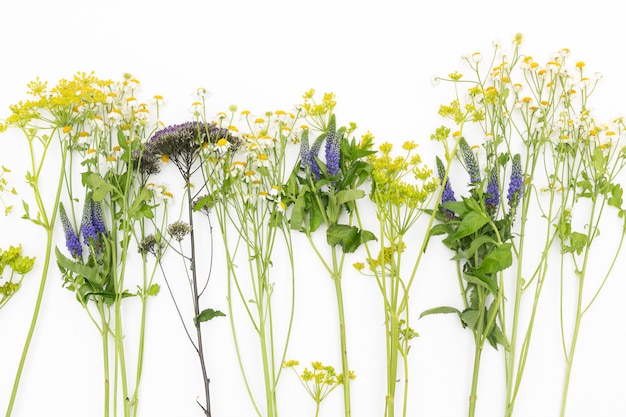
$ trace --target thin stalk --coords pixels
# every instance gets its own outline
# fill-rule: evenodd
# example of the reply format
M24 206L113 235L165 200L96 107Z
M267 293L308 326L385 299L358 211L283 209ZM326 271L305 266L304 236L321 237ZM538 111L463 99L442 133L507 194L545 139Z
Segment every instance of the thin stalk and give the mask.
M63 180L65 172L66 158L66 147L61 143L61 163L59 171L60 173L55 196L55 200L50 218L48 218L38 187L38 180L48 148L49 144L44 145L44 153L38 167L34 160L33 137L27 134L31 159L31 172L36 173L34 177L28 181L34 181L31 185L33 188L41 224L46 231L46 254L44 260L41 279L31 321L16 373L9 401L7 408L6 417L11 416L17 395L21 378L32 339L35 330L48 276L51 257L54 227L56 220L60 197L63 186Z
M147 314L148 284L146 278L147 277L146 258L144 254L142 261L143 277L143 289L141 293L141 314L140 333L137 360L137 366L135 384L135 390L132 398L131 403L136 405L138 400L139 390L143 367L143 362L145 342L146 312ZM133 416L137 416L138 407L135 405Z
M200 313L198 284L197 281L197 269L195 263L196 259L195 242L195 237L193 223L193 202L190 190L187 190L187 196L188 216L190 227L190 251L192 279L192 292L194 312L194 324L196 331L197 344L196 349L199 359L203 378L205 401L205 406L202 407L206 417L211 417L210 386L210 380L207 373L206 364L204 353L201 327L201 323L196 319Z
M577 292L576 311L576 316L569 350L566 356L566 369L564 385L562 394L561 409L560 416L563 417L565 416L566 407L571 376L573 361L575 352L583 314L583 295L584 285L593 235L596 229L593 220L595 215L596 205L596 200L594 199L591 210L587 236L587 244L585 250L582 267L579 274L579 280Z
M335 288L338 310L340 341L342 364L344 399L344 403L345 417L350 417L351 413L350 390L350 372L348 364L345 317L343 299L341 280L341 273L339 265L337 263L337 258L336 247L332 247L332 253L333 275L332 276Z
M96 302L101 319L101 333L103 357L103 370L104 382L103 386L104 394L104 417L109 417L110 397L110 386L109 363L109 348L108 344L109 332L110 330L105 315L101 299Z
M471 390L469 400L469 417L474 417L477 400L477 391L479 375L480 363L484 340L483 338L484 328L484 317L485 297L482 288L477 287L479 302L479 312L477 325L477 329L474 335L475 341L475 351Z

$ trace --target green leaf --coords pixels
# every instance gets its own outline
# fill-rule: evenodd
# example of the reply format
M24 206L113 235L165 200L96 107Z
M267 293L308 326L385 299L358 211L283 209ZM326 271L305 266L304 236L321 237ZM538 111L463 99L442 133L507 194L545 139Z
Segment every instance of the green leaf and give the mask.
M474 211L470 211L461 221L458 227L456 232L453 237L455 239L460 239L475 233L486 224L488 223L489 219L486 215Z
M87 186L92 189L93 193L92 195L93 201L98 202L102 201L111 191L115 190L114 186L103 179L97 174L92 172L85 172L82 176L83 184Z
M73 261L62 254L58 248L55 248L55 252L58 266L74 273L85 278L88 281L100 286L103 284L102 280L99 276L96 268Z
M476 269L476 271L486 274L492 274L503 270L512 265L512 256L511 243L504 243L492 251L487 255Z
M212 195L207 195L197 200L194 205L193 210L195 211L199 211L205 209L205 208L210 210L211 209L215 206L215 197Z
M442 207L455 213L461 217L465 216L469 210L465 203L464 202L450 201L452 202L447 202L440 205L440 207Z
M464 327L466 326L472 329L476 329L477 328L477 324L480 317L480 314L478 310L474 309L467 309L461 313L460 317L464 325Z
M608 156L604 154L603 150L599 147L595 147L591 162L591 166L595 169L595 177L598 178L604 176L606 169L606 163L608 159Z
M483 287L488 290L493 294L497 294L498 289L495 280L490 276L474 270L472 271L468 271L464 273L464 279L470 283Z
M445 306L441 306L443 307L439 307L426 310L421 313L419 317L420 319L425 316L429 315L438 314L457 314L460 318L461 316L461 312L457 309L453 307Z
M352 253L362 244L368 241L377 240L374 234L365 230L359 230L356 226L352 226L339 224L335 224L328 228L327 233L327 241L330 246L341 245L343 253Z
M608 205L621 209L621 208L623 201L623 190L620 184L615 184L613 185L612 185L610 190L611 194L611 198L610 196L608 200Z
M291 229L300 231L304 231L304 224L306 204L306 197L305 193L301 193L296 199L293 206L291 213L290 221L290 225Z
M572 232L569 237L570 239L570 246L565 248L565 253L575 252L578 255L580 255L584 249L587 243L587 235L577 232Z
M349 189L347 190L343 190L339 191L336 195L337 199L337 204L342 205L350 201L353 201L363 197L364 195L364 191L355 189Z
M218 310L214 310L209 308L202 311L194 320L194 321L198 323L205 322L211 320L216 317L225 317L225 314Z
M152 200L153 192L145 187L140 189L139 193L136 196L131 205L129 209L129 214L132 219L139 220L142 218L153 218L152 210L150 206L145 203L151 199Z
M160 291L160 287L158 284L154 283L149 288L147 294L149 296L156 296Z
M341 210L342 205L338 203L337 196L333 194L331 194L328 199L328 203L326 207L326 213L328 220L329 224L334 224L338 221Z
M497 345L500 344L508 351L509 347L505 338L498 325L494 325L491 330L487 337L487 339L492 347L497 350Z
M489 243L496 244L495 240L489 236L484 235L472 240L469 248L464 251L460 252L450 260L455 260L468 259L473 256L478 249L482 246Z
M324 216L322 210L319 205L314 202L309 204L310 208L308 215L309 215L309 232L313 232L318 229L320 225L324 223Z

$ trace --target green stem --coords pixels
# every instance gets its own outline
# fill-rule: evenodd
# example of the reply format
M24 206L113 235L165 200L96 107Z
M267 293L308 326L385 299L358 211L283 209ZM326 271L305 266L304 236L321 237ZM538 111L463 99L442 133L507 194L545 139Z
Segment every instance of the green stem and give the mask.
M485 299L483 291L480 287L477 288L479 299L479 312L477 324L477 329L474 335L475 341L475 346L474 365L473 369L471 390L469 400L469 417L474 417L477 400L477 389L478 385L480 364L482 351L484 340L483 336L484 330L484 317Z
M260 321L259 339L261 350L263 369L265 388L266 399L267 417L273 417L275 416L273 392L270 375L269 357L266 337L265 332L265 321L262 317ZM260 316L264 313L259 312ZM258 307L262 309L262 306Z
M340 343L341 351L343 380L345 417L351 417L350 389L350 372L348 364L347 346L346 339L346 329L342 290L341 279L341 272L338 266L336 249L334 246L332 249L333 274L332 278L334 283L338 308L339 327L340 335Z
M101 319L101 333L103 356L104 390L104 417L109 417L110 397L110 386L109 363L109 346L108 348L109 329L101 299L97 303L98 309Z
M6 417L11 416L18 390L21 377L29 349L36 326L45 288L51 255L52 237L52 229L47 229L46 247L48 248L44 261L42 276L36 301L28 333L24 345L15 378L6 414Z
M591 210L588 226L587 240L582 267L577 275L579 279L577 295L576 308L575 323L569 350L566 355L566 369L565 378L562 395L560 416L565 417L566 406L573 362L574 357L583 314L583 295L584 285L590 250L593 238L593 234L597 231L597 224L594 225L594 219L596 208L596 201L594 198Z
M14 406L21 378L30 346L35 330L48 276L52 250L53 236L54 227L56 220L60 197L63 187L63 181L65 170L67 149L61 142L61 163L59 171L60 175L57 184L54 204L52 208L52 213L50 218L48 218L39 191L38 182L39 174L42 168L48 148L46 144L44 148L44 153L37 169L35 169L35 165L33 143L33 137L29 136L29 144L31 159L31 170L34 177L30 179L38 209L41 225L46 229L46 254L44 260L41 279L30 326L27 335L23 348L7 408L6 417L10 417Z
M398 344L399 339L398 324L398 317L394 311L390 311L387 313L388 317L388 322L387 335L388 333L387 348L388 363L387 370L387 385L386 408L386 417L393 417L395 413L395 404L396 381L397 375L398 353L399 349Z

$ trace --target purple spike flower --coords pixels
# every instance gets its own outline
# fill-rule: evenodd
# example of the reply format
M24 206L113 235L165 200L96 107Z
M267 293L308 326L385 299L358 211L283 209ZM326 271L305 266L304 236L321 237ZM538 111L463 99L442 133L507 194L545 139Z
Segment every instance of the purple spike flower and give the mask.
M316 180L320 178L321 172L319 167L315 159L319 152L321 146L321 142L320 137L316 140L311 148L309 148L308 129L305 129L302 134L300 152L301 168L313 176Z
M493 167L490 173L487 186L487 196L485 200L485 204L488 212L492 214L496 212L498 207L500 203L500 195L498 173L497 168Z
M68 250L72 257L77 258L82 258L82 246L77 235L68 218L66 212L62 203L61 202L59 209L60 217L64 232L66 241L66 246Z
M99 235L107 235L106 227L104 221L101 203L92 200L92 204L91 208L92 212L92 220L94 228Z
M513 158L512 169L507 196L508 202L510 208L510 212L514 213L523 195L523 176L521 162L521 158L519 154L516 154Z
M92 204L93 206L92 194L88 193L86 196L84 205L83 212L80 229L83 239L86 244L97 241L98 237L98 233L94 226Z
M316 158L318 158L321 145L326 135L322 134L317 138L313 144L310 149L308 161L309 168L315 179L319 179L321 176L321 171L317 163Z
M325 152L326 164L329 176L334 176L338 175L340 171L340 150L341 132L336 132L336 128L335 115L333 114L330 120L329 126L327 130Z
M459 142L459 144L464 163L468 173L470 176L470 183L473 184L479 183L481 181L480 168L478 161L472 150L464 138L462 137Z
M452 190L449 178L447 178L444 186L441 198L441 204L452 202L456 201L456 198L453 190ZM445 175L445 168L443 163L439 157L436 157L436 162L438 174L441 182L443 182ZM454 216L454 213L448 209L442 208L443 213L450 219Z
M308 137L308 129L303 129L300 145L300 162L302 170L306 170L309 164L309 155L310 153Z

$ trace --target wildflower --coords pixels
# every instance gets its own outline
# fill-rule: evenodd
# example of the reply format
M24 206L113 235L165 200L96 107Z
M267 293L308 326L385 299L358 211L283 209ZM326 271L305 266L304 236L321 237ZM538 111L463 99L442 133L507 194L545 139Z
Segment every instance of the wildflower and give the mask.
M301 147L300 151L301 165L303 169L307 170L309 174L312 174L315 179L319 179L321 174L320 169L316 160L320 150L321 144L324 138L324 135L320 135L309 149L308 134L308 129L303 131L301 141Z
M77 259L82 257L82 247L79 238L71 224L67 216L66 212L62 203L61 202L59 209L60 217L64 232L66 241L66 246L72 257L77 258Z
M459 144L465 167L467 171L470 176L470 183L475 184L481 181L480 170L479 164L477 159L472 150L466 141L462 136L459 143Z
M441 204L444 204L448 202L453 202L457 200L452 189L449 178L447 178L444 186L441 198ZM436 156L436 161L438 173L441 182L443 182L445 175L445 168L440 158ZM445 215L449 218L453 217L454 213L447 209L443 208L442 210Z
M283 213L286 211L286 205L280 198L276 200L276 207L278 211L278 212Z
M308 133L308 129L303 129L300 144L300 163L302 169L306 170L308 166L309 148Z
M201 149L204 143L216 144L222 139L226 139L234 149L239 147L241 143L241 139L231 134L227 129L221 128L213 124L192 121L181 124L172 125L158 131L151 137L146 146L146 151L156 155L167 156L177 167L183 173L188 173L191 169L198 156L198 150Z
M512 169L507 196L510 211L513 215L522 197L523 193L523 183L521 162L521 158L519 154L516 154L513 158Z
M155 257L159 257L163 252L165 248L165 244L161 241L157 241L156 237L152 234L143 238L138 245L138 252L144 255L150 253L154 255Z
M327 131L325 151L325 155L328 174L332 176L338 175L340 171L340 143L341 139L340 134L342 131L337 132L336 129L335 115L333 114L330 119L329 126Z
M132 161L134 170L137 171L146 176L149 176L160 172L160 168L159 159L157 156L150 152L135 150L132 155Z
M488 180L485 203L487 209L489 213L493 215L496 211L499 205L500 201L500 196L498 174L497 168L493 166Z
M168 225L167 230L171 237L179 242L187 235L191 233L192 229L191 225L181 221L179 221Z

